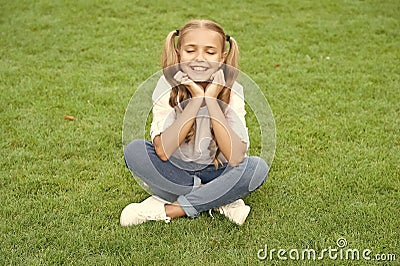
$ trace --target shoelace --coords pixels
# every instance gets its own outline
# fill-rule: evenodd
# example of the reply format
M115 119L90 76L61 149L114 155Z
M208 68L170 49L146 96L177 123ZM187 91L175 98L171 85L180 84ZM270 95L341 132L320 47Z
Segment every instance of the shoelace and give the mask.
M214 217L212 213L213 210L217 211L221 214L224 214L223 208L222 207L218 207L218 208L211 209L208 211L210 216L211 216L213 220L214 218Z
M215 210L219 212L224 215L225 214L223 206L217 208L211 209L208 211L210 216L212 217L213 220L214 218L214 217L212 213L213 210ZM228 207L233 208L239 207L239 205L234 203L231 203L224 206L226 207L230 206Z

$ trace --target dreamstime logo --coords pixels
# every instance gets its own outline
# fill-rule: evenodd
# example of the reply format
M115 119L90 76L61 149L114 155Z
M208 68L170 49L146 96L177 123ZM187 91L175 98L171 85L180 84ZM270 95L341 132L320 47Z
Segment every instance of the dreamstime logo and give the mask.
M258 259L263 260L276 260L274 259L283 260L321 260L325 259L336 260L362 260L360 259L371 261L396 261L396 254L392 253L380 254L372 254L372 251L369 249L365 249L361 250L354 248L345 248L349 245L345 238L342 237L336 240L336 247L325 248L318 252L314 249L310 248L304 249L274 249L276 248L269 249L267 245L262 249L259 249L257 253Z
M343 248L347 246L347 240L344 238L339 238L336 242L336 243L339 248Z

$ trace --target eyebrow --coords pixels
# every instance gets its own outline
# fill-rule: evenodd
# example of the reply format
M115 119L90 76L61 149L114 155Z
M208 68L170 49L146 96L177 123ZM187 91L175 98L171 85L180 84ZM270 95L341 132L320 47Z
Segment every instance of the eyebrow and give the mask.
M195 47L199 45L194 44L187 44L182 47ZM215 46L209 45L204 46L208 49L212 48L213 49L219 49Z

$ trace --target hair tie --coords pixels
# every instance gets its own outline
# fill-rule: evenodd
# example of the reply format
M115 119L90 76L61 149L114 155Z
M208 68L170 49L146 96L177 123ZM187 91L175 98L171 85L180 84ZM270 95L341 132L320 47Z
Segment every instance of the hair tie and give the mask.
M179 30L176 30L175 32L176 36L179 36Z
M229 42L230 42L230 35L226 35L226 41Z

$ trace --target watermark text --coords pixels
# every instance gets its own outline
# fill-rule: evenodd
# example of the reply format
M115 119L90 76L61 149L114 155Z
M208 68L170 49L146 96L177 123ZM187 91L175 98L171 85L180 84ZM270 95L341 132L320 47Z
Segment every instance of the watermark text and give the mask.
M356 248L347 248L347 240L344 238L339 238L336 242L336 246L330 246L319 251L311 248L299 249L282 249L270 248L266 244L263 249L259 249L257 253L258 259L263 260L283 260L281 261L290 260L322 260L326 259L335 260L364 260L371 261L369 260L378 261L396 261L397 257L395 253L378 253L374 254L371 249L365 249L361 250Z

